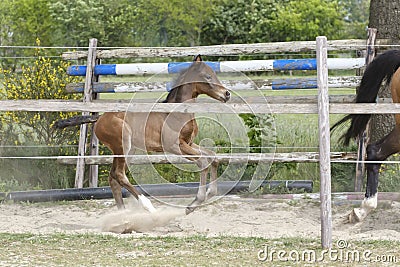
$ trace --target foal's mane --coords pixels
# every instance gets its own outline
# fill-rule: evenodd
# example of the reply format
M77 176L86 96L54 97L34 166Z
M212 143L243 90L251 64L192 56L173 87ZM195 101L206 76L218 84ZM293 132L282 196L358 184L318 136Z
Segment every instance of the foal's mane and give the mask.
M196 62L193 62L188 68L181 70L177 76L172 80L171 85L171 89L168 94L165 100L162 101L162 103L166 103L171 99L176 96L177 92L178 94L178 89L182 87L184 84L184 82L182 80L186 74L192 67Z

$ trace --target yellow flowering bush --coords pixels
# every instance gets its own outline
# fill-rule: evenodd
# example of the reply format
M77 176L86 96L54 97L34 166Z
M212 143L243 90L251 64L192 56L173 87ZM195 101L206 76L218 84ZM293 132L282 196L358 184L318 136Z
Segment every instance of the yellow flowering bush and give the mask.
M38 55L37 59L30 65L21 67L21 73L13 72L9 70L1 69L0 70L4 77L3 84L3 98L11 100L24 99L76 99L81 97L80 95L68 94L64 90L67 83L77 82L77 78L66 74L67 63L63 61L51 59ZM75 115L77 113L47 112L4 112L0 117L2 125L7 129L9 133L14 133L14 135L7 135L8 138L7 143L22 144L31 139L42 144L52 145L59 144L59 140L70 139L72 136L65 136L66 133L70 135L72 132L53 131L51 126L57 120Z
M48 112L1 112L0 117L0 155L13 156L39 156L62 155L76 155L76 148L68 146L77 144L79 136L77 128L60 131L52 128L54 121L76 115L76 113ZM0 98L9 100L38 99L77 99L82 97L81 95L65 93L66 83L79 82L80 78L70 76L66 74L67 62L57 59L52 59L42 55L42 49L36 49L36 55L34 60L20 67L19 71L14 71L0 68L0 77L2 77L0 89ZM73 184L73 166L61 166L54 161L33 159L29 160L24 159L19 162L8 160L0 165L0 181L7 176L16 176L14 172L24 166L25 173L20 172L18 178L20 184L29 184L35 187L52 188L66 187ZM72 172L67 176L65 172Z

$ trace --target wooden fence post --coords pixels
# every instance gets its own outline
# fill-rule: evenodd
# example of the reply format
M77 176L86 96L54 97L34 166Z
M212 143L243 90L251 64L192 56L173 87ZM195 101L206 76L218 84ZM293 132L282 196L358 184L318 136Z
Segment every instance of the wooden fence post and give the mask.
M92 87L94 76L94 67L96 63L96 57L97 39L89 39L89 45L87 61L87 65L85 81L83 102L92 102ZM80 134L78 152L78 156L76 169L75 182L75 188L82 188L83 186L85 167L85 162L84 158L86 150L86 143L88 128L88 124L82 124L80 128ZM84 112L83 115L89 115L89 112Z
M89 154L92 156L98 156L99 152L99 141L97 137L94 132L94 123L91 127L91 139L90 143ZM98 187L98 170L99 166L97 165L90 165L89 168L89 187ZM99 82L100 80L98 75L94 75L92 81L95 82ZM96 93L92 93L93 100L94 99L98 99L98 94ZM95 65L97 65L101 63L101 59L96 59ZM92 84L92 91L93 89L93 82ZM99 114L97 113L92 113L95 114Z
M316 38L317 75L318 93L318 111L319 133L319 154L320 176L320 189L321 211L321 239L323 249L328 249L332 247L332 223L331 200L331 178L330 155L330 135L329 112L328 78L327 57L327 39L323 35Z
M365 174L365 169L366 151L366 147L369 141L369 124L368 122L366 129L358 138L358 153L357 151L358 157L356 167L356 175L354 185L354 192L361 192L364 178ZM373 28L368 28L368 35L366 55L366 66L374 59L375 55L375 50L374 46L376 38L377 29Z

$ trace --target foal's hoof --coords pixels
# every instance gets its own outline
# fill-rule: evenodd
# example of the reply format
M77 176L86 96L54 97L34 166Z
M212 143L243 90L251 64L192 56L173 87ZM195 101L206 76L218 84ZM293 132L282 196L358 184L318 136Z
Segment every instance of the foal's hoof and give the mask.
M354 208L352 212L349 215L349 222L352 223L357 223L362 221L363 219L362 213L361 209L357 208Z
M217 192L215 191L207 191L206 198L208 200L216 196L217 196Z
M151 213L155 213L156 211L156 210L149 199L143 195L139 195L138 200L141 206L146 210Z
M196 206L188 206L185 211L186 215L187 215L193 212L196 208Z

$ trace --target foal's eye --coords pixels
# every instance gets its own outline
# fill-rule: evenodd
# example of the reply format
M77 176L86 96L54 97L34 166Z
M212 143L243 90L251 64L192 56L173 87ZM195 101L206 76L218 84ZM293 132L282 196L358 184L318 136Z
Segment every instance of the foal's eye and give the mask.
M207 80L211 80L211 78L212 78L210 74L206 74L205 77Z

